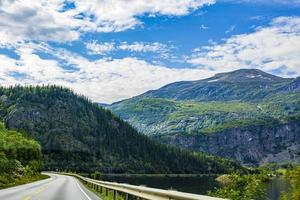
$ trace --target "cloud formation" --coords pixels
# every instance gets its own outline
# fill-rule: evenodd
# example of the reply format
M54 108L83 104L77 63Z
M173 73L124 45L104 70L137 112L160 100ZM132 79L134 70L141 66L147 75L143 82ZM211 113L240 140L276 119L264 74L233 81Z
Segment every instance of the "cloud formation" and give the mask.
M86 49L88 50L89 54L96 55L104 55L114 50L115 50L115 45L114 43L106 42L102 43L98 43L95 41L91 41L93 42L86 43Z
M115 0L111 1L89 0L90 1L74 0L65 1L57 0L31 0L31 2L18 0L0 0L0 43L10 43L24 41L53 41L60 42L73 41L78 39L82 33L91 32L115 32L122 31L133 28L137 25L142 23L138 17L147 14L153 16L157 15L178 16L185 15L192 11L205 5L213 4L215 0L166 0L162 1L156 0Z
M229 71L241 68L258 68L270 72L276 71L278 75L289 76L300 75L300 17L280 17L274 19L268 27L261 27L252 33L233 36L228 39L223 43L216 44L211 46L207 46L199 48L195 52L187 61L200 68L209 69L220 72L221 71Z
M151 42L135 42L131 43L123 42L119 43L113 42L101 42L94 41L86 43L86 48L90 54L97 55L104 55L110 53L108 52L117 51L126 51L140 53L158 53L164 55L165 57L167 56L169 52L173 47L168 45L157 42L149 43Z
M94 101L110 103L137 95L151 89L155 89L172 82L186 80L195 80L209 77L216 73L234 70L241 68L258 68L270 72L276 71L278 75L290 76L294 74L300 75L300 17L280 17L275 19L266 27L257 28L254 32L230 37L219 43L210 43L209 46L195 48L185 61L188 68L175 68L161 64L161 58L173 58L172 45L167 41L163 43L156 42L152 43L139 41L133 42L110 42L86 41L88 37L80 37L86 32L115 32L131 29L142 23L142 17L148 16L152 17L164 15L169 16L180 16L188 14L194 10L205 5L213 4L215 0L118 0L108 1L92 0L88 1L76 0L63 1L59 0L32 0L29 5L27 1L15 0L0 0L0 50L4 50L0 55L0 85L29 84L56 84L72 88L78 93L88 96ZM90 60L82 54L81 50L87 50L89 54L102 55L102 59ZM122 58L106 58L110 52L127 51ZM79 53L71 53L73 45L84 44L86 49L82 48L76 49ZM153 58L159 58L151 63L144 61L146 55L154 54ZM56 41L55 45L47 41ZM71 43L70 41L79 41L79 43ZM203 31L208 27L202 26ZM140 55L140 58L131 57ZM178 58L174 57L173 61Z
M20 59L9 58L8 56L0 55L0 71L0 84L5 86L17 84L25 85L28 84L56 84L65 86L73 89L78 93L88 96L93 100L97 102L104 102L109 103L131 97L142 93L151 89L155 89L172 82L184 80L197 80L212 75L213 71L198 69L182 69L170 68L160 65L151 64L137 58L127 57L120 59L99 59L95 61L91 61L81 56L62 49L55 49L45 44L37 44L30 43L17 46L16 53L19 55ZM53 57L53 59L44 59L39 56L39 52L47 53ZM72 66L72 70L64 67L65 66Z
M168 46L164 44L156 42L152 43L139 42L135 42L131 44L128 44L126 41L119 46L119 49L124 50L130 51L133 52L144 52L142 53L149 52L164 52L168 51Z
M26 40L57 41L61 42L74 40L78 39L80 34L78 29L82 24L79 20L73 18L77 14L73 11L60 12L64 6L63 2L58 0L48 1L33 0L29 3L28 1L12 0L1 0L0 3L0 43L12 43Z
M78 11L86 14L85 19L95 22L97 31L104 32L118 31L122 31L133 27L138 24L142 23L137 17L146 14L153 16L160 15L175 16L180 16L185 15L189 13L194 10L206 5L214 4L216 0L162 0L164 1L156 0L123 0L105 1L93 0L87 1L77 0L73 0Z

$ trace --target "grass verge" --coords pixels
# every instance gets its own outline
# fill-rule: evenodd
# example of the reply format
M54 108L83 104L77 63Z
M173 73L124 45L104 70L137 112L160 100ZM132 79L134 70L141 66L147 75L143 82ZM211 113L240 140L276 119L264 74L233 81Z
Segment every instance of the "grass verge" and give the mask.
M49 178L49 176L42 174L36 174L38 175L30 176L24 176L17 178L13 178L15 179L5 176L0 176L0 189L2 189L10 187L18 186L19 185L26 184L41 180Z
M87 188L102 199L103 200L113 200L114 198L114 194L112 190L108 190L106 194L106 190L107 189L103 188L102 192L99 191L92 187L91 185L87 184L80 180L81 183ZM120 200L124 200L124 196L120 194L117 194L117 198L115 199Z

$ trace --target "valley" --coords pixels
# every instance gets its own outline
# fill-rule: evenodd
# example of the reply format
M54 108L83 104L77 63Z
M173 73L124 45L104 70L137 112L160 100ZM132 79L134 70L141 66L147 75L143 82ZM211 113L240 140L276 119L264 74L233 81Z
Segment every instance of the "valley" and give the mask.
M0 200L300 200L300 0L59 0L0 0Z

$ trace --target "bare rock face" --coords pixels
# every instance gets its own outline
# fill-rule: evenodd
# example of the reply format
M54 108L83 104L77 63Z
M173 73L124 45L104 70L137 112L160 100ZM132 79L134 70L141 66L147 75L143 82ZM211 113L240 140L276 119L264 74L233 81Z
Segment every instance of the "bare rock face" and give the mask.
M272 162L281 163L286 163L291 162L296 163L300 163L300 121L294 121L286 124L279 124L273 127L259 126L254 126L250 129L236 128L209 135L200 135L192 136L178 134L170 137L168 143L199 151L207 152L208 153L237 160L246 165L258 165Z
M300 77L297 77L294 81L285 88L287 90L285 91L290 91L298 89L299 91L300 85Z

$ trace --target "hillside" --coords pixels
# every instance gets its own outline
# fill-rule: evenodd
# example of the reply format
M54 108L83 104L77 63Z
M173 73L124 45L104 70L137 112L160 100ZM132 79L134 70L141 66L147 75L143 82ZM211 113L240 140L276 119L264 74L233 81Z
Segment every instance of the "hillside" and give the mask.
M147 92L139 97L142 98L161 98L177 100L209 101L258 101L276 93L286 92L289 85L295 85L289 89L295 90L299 90L299 79L287 79L275 76L256 69L241 69L232 72L219 74L207 79L196 81L189 81L172 83L157 90Z
M39 173L41 169L41 152L40 145L35 141L25 138L22 134L15 131L10 131L5 128L3 123L0 123L0 189L4 187L10 186L22 183L29 182L34 180L39 179Z
M273 144L264 149L264 143L268 140L259 139L257 144L253 144L252 137L245 137L245 130L251 129L251 135L255 136L260 135L264 132L274 136L280 128L292 124L293 127L299 123L300 109L300 78L292 79L287 79L271 75L259 70L238 70L228 73L218 74L211 78L203 80L186 82L181 82L170 84L154 91L150 91L133 98L113 104L109 107L112 111L131 124L144 134L152 136L160 141L181 146L190 149L208 152L216 155L220 155L238 160L246 164L261 163L268 162L267 157L284 154L289 147L296 148L285 160L279 159L274 159L271 161L280 162L299 162L299 150L300 144L296 139L300 137L298 129L290 129L286 130L282 140L274 138L268 142ZM236 137L226 140L229 144L234 144L234 149L243 149L239 152L233 151L231 146L222 146L219 142L228 132L239 133ZM287 140L286 135L293 135L293 138ZM248 144L246 149L244 144ZM235 134L227 134L231 136Z
M236 168L240 168L235 163L227 160L206 155L202 153L195 153L166 146L151 140L139 133L127 123L115 116L108 110L102 108L97 105L92 103L84 97L76 95L71 90L53 86L47 86L43 87L22 87L0 88L0 117L10 129L15 129L40 142L42 149L45 170L65 170L70 169L85 172L97 171L113 173L120 173L124 172L133 173L203 173L212 172L217 173L224 172Z

